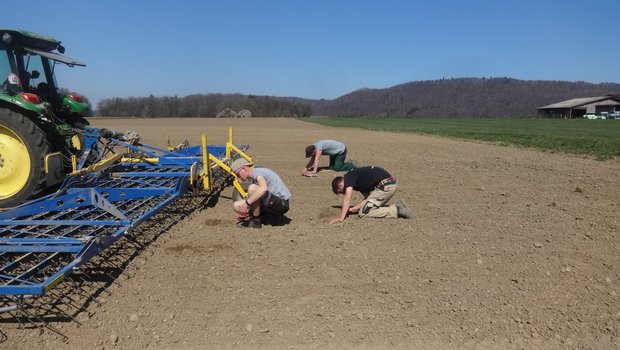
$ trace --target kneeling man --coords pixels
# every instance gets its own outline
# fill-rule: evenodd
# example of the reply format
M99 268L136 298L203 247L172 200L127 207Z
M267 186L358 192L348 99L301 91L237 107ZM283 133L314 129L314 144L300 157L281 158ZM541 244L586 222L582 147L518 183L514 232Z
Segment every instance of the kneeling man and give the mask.
M289 209L289 200L291 196L290 192L279 176L273 171L267 168L260 167L252 168L254 164L249 162L243 158L233 161L231 168L234 173L242 180L250 180L252 181L247 190L247 198L233 202L234 211L238 214L237 218L239 221L236 226L240 227L259 228L262 226L261 217L268 213L277 216L283 216Z
M329 224L333 224L344 221L349 213L358 213L358 217L387 218L401 218L410 219L413 215L412 211L402 199L396 204L388 206L384 206L395 194L397 187L396 179L381 167L373 166L367 166L354 169L348 172L343 176L336 176L332 182L332 189L335 194L344 194L340 216L332 219ZM365 199L356 205L351 206L352 194L354 190L362 193Z

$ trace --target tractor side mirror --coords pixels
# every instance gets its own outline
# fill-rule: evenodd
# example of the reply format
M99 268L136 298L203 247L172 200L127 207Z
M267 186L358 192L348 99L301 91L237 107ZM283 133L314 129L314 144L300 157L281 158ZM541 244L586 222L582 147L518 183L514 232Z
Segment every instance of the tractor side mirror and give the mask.
M30 78L33 79L38 79L40 76L40 72L36 70L33 70L30 74Z

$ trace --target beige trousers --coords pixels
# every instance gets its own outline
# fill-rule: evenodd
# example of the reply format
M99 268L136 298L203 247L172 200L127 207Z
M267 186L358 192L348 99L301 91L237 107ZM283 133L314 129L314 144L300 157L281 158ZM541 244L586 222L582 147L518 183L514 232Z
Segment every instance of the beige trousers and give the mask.
M364 217L379 218L398 218L398 212L396 205L384 206L393 196L395 193L397 188L397 184L383 186L383 189L377 188L370 192L358 214L360 218Z

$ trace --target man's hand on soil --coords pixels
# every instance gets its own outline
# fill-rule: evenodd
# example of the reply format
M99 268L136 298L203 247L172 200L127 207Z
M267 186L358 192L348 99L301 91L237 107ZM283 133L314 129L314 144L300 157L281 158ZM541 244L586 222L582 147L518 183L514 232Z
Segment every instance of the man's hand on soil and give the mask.
M330 224L335 224L341 222L342 222L345 220L339 217L336 218L332 218L334 219L330 220Z
M309 169L304 168L304 170L302 172L303 175L307 177L318 177L318 174L315 172L307 170Z

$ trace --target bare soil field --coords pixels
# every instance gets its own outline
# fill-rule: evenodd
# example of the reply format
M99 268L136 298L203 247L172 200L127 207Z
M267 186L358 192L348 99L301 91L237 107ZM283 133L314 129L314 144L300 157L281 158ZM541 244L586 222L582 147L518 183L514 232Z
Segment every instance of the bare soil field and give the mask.
M271 168L281 176L292 192L290 224L253 230L236 228L231 205L231 187L196 210L172 213L145 223L146 228L160 231L145 247L118 264L115 271L90 298L69 294L70 317L48 318L49 326L42 328L2 319L0 349L494 349L619 349L620 341L620 160L606 161L420 135L332 128L290 119L185 119L93 120L94 126L141 133L143 143L165 146L168 134L175 144L185 140L197 145L205 132L211 145L225 143L229 127L233 127L235 143L252 145L249 151L259 165ZM314 178L301 177L305 145L324 138L340 140L348 146L348 157L364 165L381 165L400 181L394 200L403 199L414 209L414 219L360 219L352 216L339 225L329 225L329 219L338 215L342 197L332 194L330 184L336 173L324 171Z

